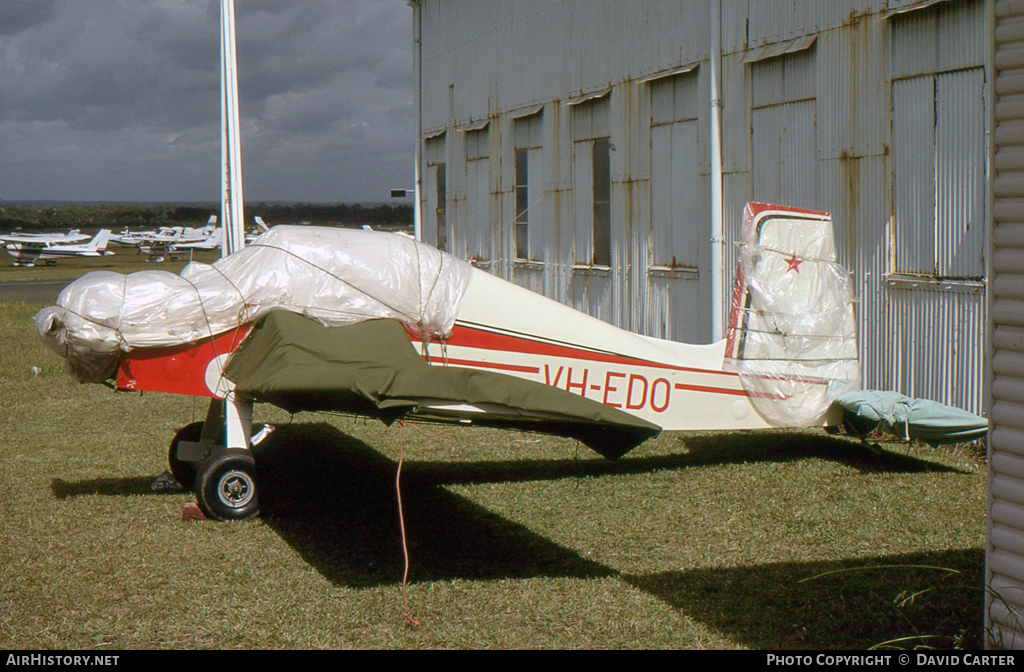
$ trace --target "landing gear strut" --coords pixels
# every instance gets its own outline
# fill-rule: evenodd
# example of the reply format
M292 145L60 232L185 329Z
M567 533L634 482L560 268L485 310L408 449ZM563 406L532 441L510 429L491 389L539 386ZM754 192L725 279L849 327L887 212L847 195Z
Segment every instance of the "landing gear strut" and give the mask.
M253 401L248 398L229 392L224 399L212 399L205 423L191 423L177 432L171 444L169 456L171 471L182 486L193 489L199 507L207 518L225 521L251 518L259 513L259 489L254 458L250 449Z

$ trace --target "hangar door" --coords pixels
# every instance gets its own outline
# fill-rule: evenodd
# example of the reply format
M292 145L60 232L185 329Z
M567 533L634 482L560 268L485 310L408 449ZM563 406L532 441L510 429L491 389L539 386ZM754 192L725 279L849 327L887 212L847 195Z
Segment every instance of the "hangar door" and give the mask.
M815 84L815 50L805 50L757 62L752 65L751 163L753 172L753 200L817 209L817 160L816 137L817 118Z
M706 343L710 341L710 305L701 303L699 261L707 251L709 212L707 161L700 140L698 70L650 81L650 183L651 223L649 265L647 275L646 333L655 337L690 343Z

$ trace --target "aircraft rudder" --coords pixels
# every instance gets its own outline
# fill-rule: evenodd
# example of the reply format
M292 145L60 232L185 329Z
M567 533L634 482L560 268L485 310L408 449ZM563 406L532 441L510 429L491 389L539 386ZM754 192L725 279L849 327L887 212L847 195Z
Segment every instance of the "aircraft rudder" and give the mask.
M94 238L90 241L89 246L98 250L104 250L109 242L110 230L106 229L101 229Z

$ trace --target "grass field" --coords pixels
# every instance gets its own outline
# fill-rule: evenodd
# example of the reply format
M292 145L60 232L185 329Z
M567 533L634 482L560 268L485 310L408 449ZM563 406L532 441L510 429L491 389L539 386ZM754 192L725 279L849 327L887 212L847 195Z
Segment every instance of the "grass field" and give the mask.
M322 648L668 648L844 649L873 647L979 647L982 635L985 474L978 450L885 444L878 453L855 440L812 432L663 434L613 464L571 441L512 432L451 428L438 435L330 415L288 414L257 404L257 421L281 425L258 455L259 467L274 480L275 504L262 518L239 523L184 522L181 512L191 493L151 491L150 484L166 467L167 445L175 429L205 415L205 405L183 396L115 392L98 385L79 386L63 374L61 360L38 344L30 318L41 306L0 303L0 647L9 649ZM403 596L403 558L395 484L400 449L406 455L401 478L410 565L407 593L410 626Z

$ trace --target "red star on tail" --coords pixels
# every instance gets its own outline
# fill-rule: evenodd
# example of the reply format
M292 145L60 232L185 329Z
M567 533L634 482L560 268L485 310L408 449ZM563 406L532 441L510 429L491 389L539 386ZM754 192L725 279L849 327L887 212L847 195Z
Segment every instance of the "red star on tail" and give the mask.
M797 258L795 254L790 258L786 260L789 268L787 269L799 273L799 267L803 262L803 260Z

